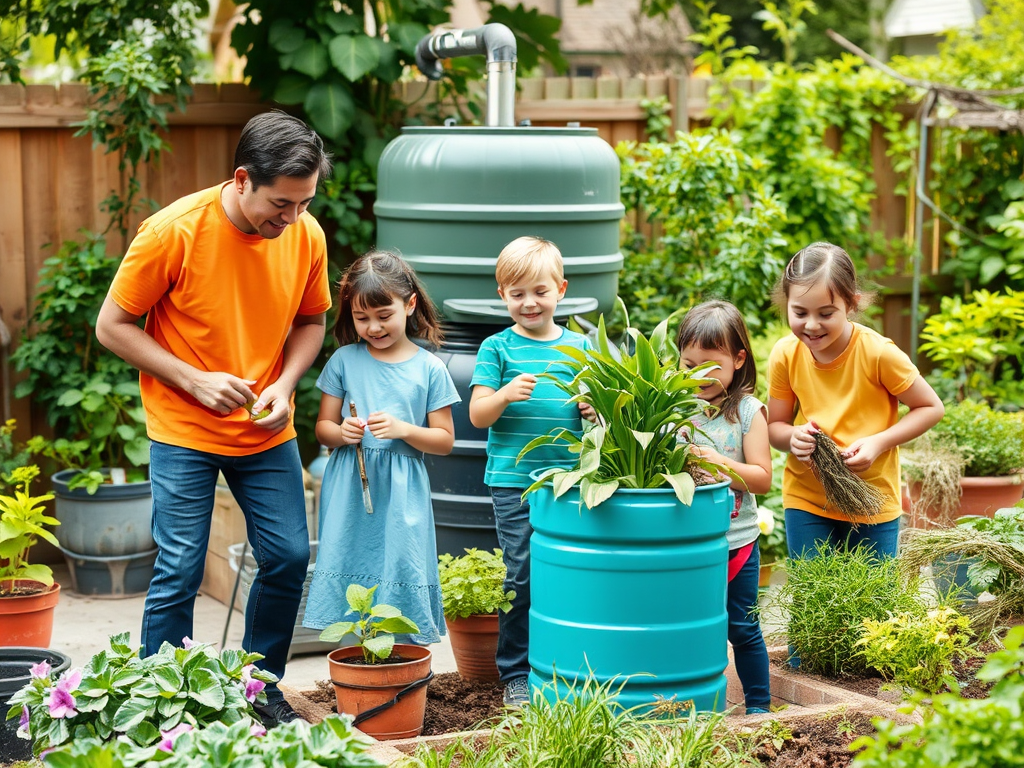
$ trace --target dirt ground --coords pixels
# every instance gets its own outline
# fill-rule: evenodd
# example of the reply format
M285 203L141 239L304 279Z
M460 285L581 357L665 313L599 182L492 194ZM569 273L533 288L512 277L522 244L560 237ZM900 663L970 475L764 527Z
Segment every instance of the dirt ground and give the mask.
M788 734L783 729L777 732L778 739L764 741L755 755L765 768L844 768L850 765L855 754L849 750L849 745L859 736L874 733L869 716L859 712L847 712L826 717L810 716L789 721L785 724Z
M502 709L502 696L503 686L499 681L487 682L467 681L454 672L437 674L427 687L427 703L422 735L435 735L473 729L478 724L499 714ZM335 698L330 681L319 681L315 693L308 694L308 698L335 708Z

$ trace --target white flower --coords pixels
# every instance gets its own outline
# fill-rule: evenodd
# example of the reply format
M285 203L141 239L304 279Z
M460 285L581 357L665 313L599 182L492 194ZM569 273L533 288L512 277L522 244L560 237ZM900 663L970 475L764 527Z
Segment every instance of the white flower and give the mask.
M775 524L774 515L773 511L760 505L757 509L757 523L762 535L769 535L774 530Z

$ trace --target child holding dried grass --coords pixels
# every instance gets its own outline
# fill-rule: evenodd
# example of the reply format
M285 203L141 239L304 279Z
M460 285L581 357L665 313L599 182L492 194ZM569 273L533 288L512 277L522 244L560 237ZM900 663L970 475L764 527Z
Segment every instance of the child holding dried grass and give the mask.
M768 433L773 447L790 453L782 480L789 557L805 557L816 551L819 543L852 548L863 542L881 556L895 556L901 511L898 446L920 436L941 420L945 407L904 352L891 341L866 326L851 321L850 316L868 303L871 298L859 289L854 264L845 250L829 243L815 243L799 251L789 263L775 292L793 333L776 343L769 360ZM901 420L897 411L900 401L911 409Z
M768 655L756 611L758 592L759 561L757 507L753 493L768 493L772 483L772 470L765 406L753 395L756 385L756 368L747 330L742 315L731 303L711 300L696 306L689 311L681 324L677 338L681 367L692 368L710 361L720 366L706 374L710 383L702 387L698 396L709 405L707 412L693 421L698 433L685 436L695 444L693 450L704 458L728 467L741 479L732 483L736 501L727 538L729 549L727 601L728 617L728 639L733 647L736 670L743 687L747 715L767 712L770 704Z

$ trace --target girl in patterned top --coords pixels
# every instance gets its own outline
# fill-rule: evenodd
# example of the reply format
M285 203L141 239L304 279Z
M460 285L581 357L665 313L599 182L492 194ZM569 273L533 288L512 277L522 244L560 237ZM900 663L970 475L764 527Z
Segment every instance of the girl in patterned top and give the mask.
M693 421L699 432L687 437L695 443L694 452L706 459L728 467L742 480L733 482L735 505L728 534L729 556L727 605L728 611L728 638L733 647L736 670L743 687L747 715L767 712L770 704L768 655L755 609L757 603L759 563L756 493L767 493L771 486L772 473L766 409L753 395L756 382L756 369L745 323L736 307L725 301L710 301L696 306L687 313L680 327L677 339L681 367L692 368L711 361L719 366L706 374L710 383L702 387L698 396L708 404L707 412Z

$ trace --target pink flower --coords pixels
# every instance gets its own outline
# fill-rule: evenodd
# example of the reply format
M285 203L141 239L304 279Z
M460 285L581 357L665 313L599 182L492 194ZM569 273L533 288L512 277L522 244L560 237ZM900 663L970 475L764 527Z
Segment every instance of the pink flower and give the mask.
M182 734L193 730L192 726L186 723L180 723L176 726L168 731L161 731L162 740L158 746L159 750L167 752L173 752L173 745L177 738Z
M251 676L251 672L254 668L254 665L250 664L243 667L241 677L242 681L245 685L245 699L251 703L255 702L258 694L264 690L266 684L262 680L255 679Z
M51 666L45 659L37 664L30 666L30 676L37 679L42 679L48 677L51 670Z
M198 644L186 635L182 640L182 647L187 650L192 648Z
M250 734L255 737L261 737L266 735L267 730L261 723L257 722L253 722L250 727Z
M57 719L71 717L77 714L76 703L72 691L76 690L82 679L82 669L75 669L63 674L54 687L50 689L50 695L48 706L50 716Z
M30 712L28 707L23 705L23 706L16 735L19 738L31 740L30 727Z

